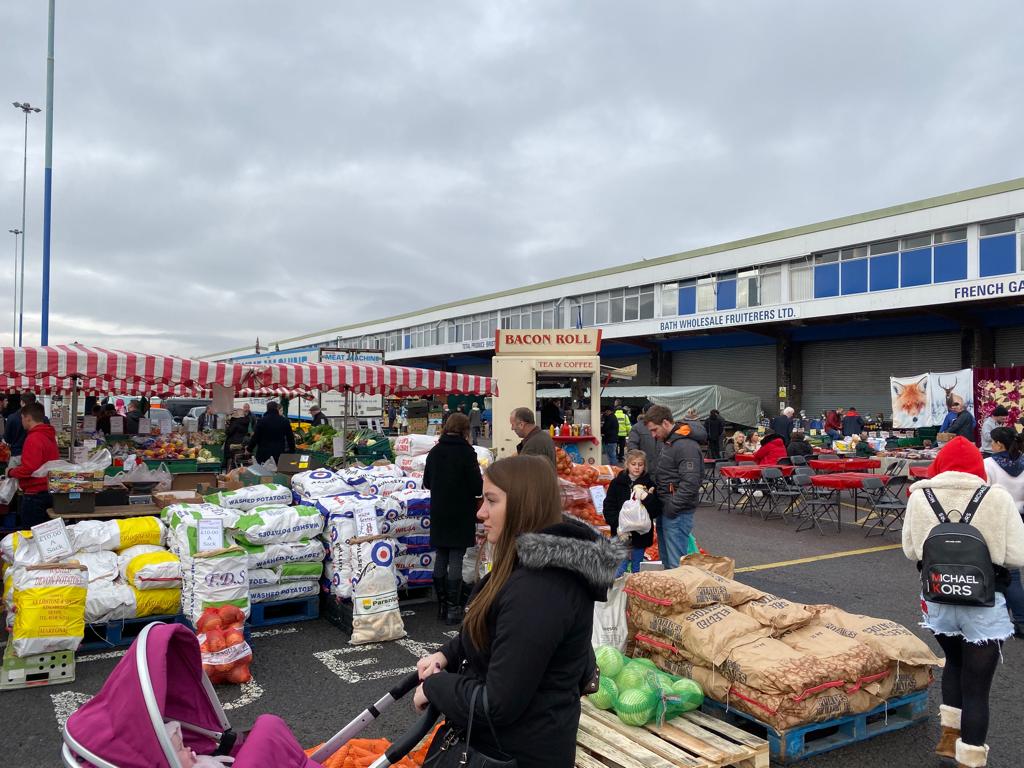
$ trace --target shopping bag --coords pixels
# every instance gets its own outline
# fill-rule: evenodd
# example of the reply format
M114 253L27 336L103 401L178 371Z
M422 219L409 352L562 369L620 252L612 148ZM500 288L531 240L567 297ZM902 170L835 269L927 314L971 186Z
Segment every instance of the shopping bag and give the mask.
M17 479L13 478L4 478L0 484L0 504L9 504L15 496L19 486Z
M626 579L625 574L617 579L609 590L606 601L595 603L592 632L592 647L596 648L606 645L610 645L621 651L625 649L628 638L628 632L626 618L626 610L627 596L624 590Z
M647 489L642 486L635 486L631 498L624 503L620 511L619 517L618 534L635 533L645 533L651 530L651 519L642 502L648 494Z

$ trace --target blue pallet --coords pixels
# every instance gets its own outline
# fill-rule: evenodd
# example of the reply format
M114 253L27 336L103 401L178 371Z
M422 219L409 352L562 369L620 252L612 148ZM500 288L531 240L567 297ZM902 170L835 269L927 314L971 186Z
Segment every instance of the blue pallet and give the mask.
M79 652L90 652L107 650L113 647L127 647L136 639L146 625L155 622L187 624L184 615L180 614L173 615L163 615L121 620L105 623L87 624L83 641L78 648Z
M857 743L887 733L897 731L927 720L929 716L928 689L891 700L869 712L806 725L780 732L744 712L726 706L706 697L702 709L708 713L741 725L752 724L766 732L771 760L786 765L798 762L817 755Z
M319 595L306 598L258 603L252 603L250 607L250 616L247 624L256 628L316 619L319 617Z

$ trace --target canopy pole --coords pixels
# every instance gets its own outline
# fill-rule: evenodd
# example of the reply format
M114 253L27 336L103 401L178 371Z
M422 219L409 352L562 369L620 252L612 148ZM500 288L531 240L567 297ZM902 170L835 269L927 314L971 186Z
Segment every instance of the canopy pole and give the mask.
M68 458L69 462L74 463L74 453L77 435L77 414L79 394L79 377L74 377L70 418L71 432L71 438Z
M351 391L349 387L345 388L343 411L343 423L341 432L342 438L342 449L343 465L347 467L347 432L350 408L350 401Z

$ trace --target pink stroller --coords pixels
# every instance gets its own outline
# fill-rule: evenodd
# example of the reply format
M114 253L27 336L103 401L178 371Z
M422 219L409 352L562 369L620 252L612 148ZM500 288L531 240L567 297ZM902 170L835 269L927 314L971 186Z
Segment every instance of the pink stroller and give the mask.
M232 768L316 768L390 706L418 685L417 673L412 673L335 735L309 758L282 719L273 715L261 715L245 736L233 733L213 687L203 671L198 640L193 632L181 625L155 623L147 625L108 678L99 694L72 714L65 725L62 757L65 768L183 768L164 724L176 720L181 726L184 744L198 755L227 755L233 757ZM431 708L408 734L391 746L371 768L385 768L402 759L429 732L438 713ZM139 713L145 713L144 723L140 726Z

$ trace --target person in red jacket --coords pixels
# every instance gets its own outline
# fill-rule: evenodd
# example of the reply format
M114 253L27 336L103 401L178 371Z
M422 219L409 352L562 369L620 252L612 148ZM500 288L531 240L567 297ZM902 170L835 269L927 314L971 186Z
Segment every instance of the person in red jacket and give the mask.
M776 433L770 431L765 434L760 447L753 456L755 462L759 465L776 465L779 461L787 456L787 448L782 436Z
M45 413L42 405L34 402L22 406L21 411L22 426L27 434L22 452L21 464L7 472L10 477L17 478L22 493L20 511L21 525L25 528L45 522L49 519L47 514L52 502L48 489L48 477L33 477L32 473L47 462L60 459L54 428L45 422Z

